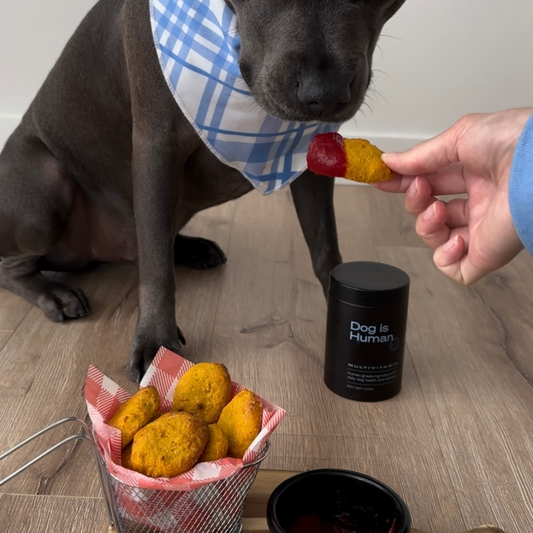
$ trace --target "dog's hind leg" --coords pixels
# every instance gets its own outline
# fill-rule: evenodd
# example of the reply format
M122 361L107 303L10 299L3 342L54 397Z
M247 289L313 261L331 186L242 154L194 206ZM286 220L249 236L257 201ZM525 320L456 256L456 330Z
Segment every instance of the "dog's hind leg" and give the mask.
M80 318L86 316L90 311L89 303L84 293L79 289L44 276L38 269L39 256L23 255L14 257L3 258L0 262L0 286L22 297L42 310L46 317L55 322L61 322L68 318Z
M210 269L225 264L227 260L226 256L218 244L213 241L204 238L179 235L175 238L174 245L174 263L182 265L195 269Z
M50 320L57 321L86 316L90 311L87 299L81 290L43 275L40 270L40 263L61 236L72 205L74 186L59 163L37 138L24 136L19 128L8 141L0 159L0 286L22 297L32 304L38 306Z

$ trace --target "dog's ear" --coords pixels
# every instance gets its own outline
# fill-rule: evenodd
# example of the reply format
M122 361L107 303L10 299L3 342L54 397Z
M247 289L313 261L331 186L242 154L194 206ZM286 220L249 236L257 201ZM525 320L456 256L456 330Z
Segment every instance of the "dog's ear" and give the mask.
M236 12L236 7L241 4L244 0L225 0L226 3L235 14Z
M391 18L400 8L404 4L406 0L362 0L375 10L377 8L381 10L381 15L385 21Z

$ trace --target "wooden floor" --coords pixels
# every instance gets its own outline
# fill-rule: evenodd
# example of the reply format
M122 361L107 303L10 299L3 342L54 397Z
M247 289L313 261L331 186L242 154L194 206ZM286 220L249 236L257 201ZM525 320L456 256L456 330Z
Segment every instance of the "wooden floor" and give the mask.
M339 186L336 195L337 219L344 260L376 260L399 266L410 275L412 284L402 393L390 401L371 404L351 402L334 395L322 384L326 305L310 262L288 191L264 198L257 193L199 215L187 229L187 233L215 239L228 254L228 265L206 273L177 269L177 320L187 339L185 357L226 363L234 379L289 411L272 439L272 452L263 465L270 469L298 470L337 466L370 474L392 486L408 503L415 528L432 533L459 533L490 522L509 533L531 532L533 515L533 260L524 253L509 266L468 289L445 278L432 264L431 255L415 235L413 221L403 210L403 198L362 187ZM88 365L93 364L129 391L136 389L123 372L137 316L138 282L136 268L108 264L82 274L60 276L83 288L94 310L88 318L64 324L51 323L37 310L9 292L0 290L0 453L48 424L66 416L86 417L83 389ZM65 447L0 489L0 530L12 533L64 532L89 533L106 530L106 513L89 444L83 442ZM70 427L47 434L40 442L2 462L0 478L77 428Z

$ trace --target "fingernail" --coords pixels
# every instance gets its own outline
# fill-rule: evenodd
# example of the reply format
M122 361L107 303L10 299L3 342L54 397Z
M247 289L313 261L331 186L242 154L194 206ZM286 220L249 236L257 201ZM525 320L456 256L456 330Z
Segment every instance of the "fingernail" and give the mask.
M428 207L426 211L422 215L425 220L428 220L432 218L436 215L436 204L435 202L429 207Z
M456 234L456 236L446 242L442 247L443 250L449 250L456 246L458 240L458 236Z
M417 194L419 190L418 179L415 179L409 187L406 194L408 195L406 196L414 196Z
M382 159L391 159L396 157L401 154L397 152L385 152L387 153L383 153L381 156Z

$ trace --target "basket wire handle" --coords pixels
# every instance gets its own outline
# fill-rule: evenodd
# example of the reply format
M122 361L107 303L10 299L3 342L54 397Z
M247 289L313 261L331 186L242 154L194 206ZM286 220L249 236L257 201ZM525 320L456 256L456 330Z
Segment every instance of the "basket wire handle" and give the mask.
M81 439L91 443L97 465L100 481L106 504L109 521L108 533L116 533L118 525L116 510L109 485L105 467L100 457L96 443L88 426L81 420L76 417L69 417L53 423L13 447L7 451L0 455L0 462L13 453L49 431L63 424L70 422L76 422L81 425L85 432L69 436L51 447L6 477L0 480L0 487L60 447L69 442Z

